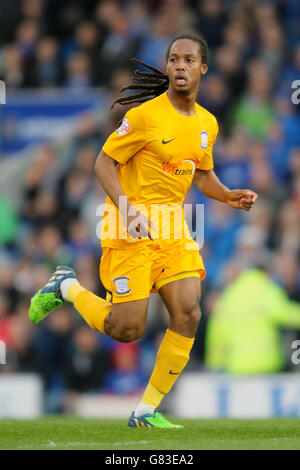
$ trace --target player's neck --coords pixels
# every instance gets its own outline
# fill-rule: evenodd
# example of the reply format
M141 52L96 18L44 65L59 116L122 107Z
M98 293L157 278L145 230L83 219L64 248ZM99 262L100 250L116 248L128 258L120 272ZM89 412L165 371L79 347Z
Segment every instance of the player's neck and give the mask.
M167 92L168 97L171 103L174 107L178 113L183 114L181 115L191 116L195 114L195 104L197 93L192 93L187 95L178 93L170 87Z

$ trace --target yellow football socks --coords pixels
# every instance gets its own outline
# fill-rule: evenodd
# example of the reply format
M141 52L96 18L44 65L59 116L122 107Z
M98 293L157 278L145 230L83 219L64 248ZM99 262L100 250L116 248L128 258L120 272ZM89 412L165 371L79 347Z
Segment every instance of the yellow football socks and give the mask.
M157 354L156 364L148 385L141 400L142 403L157 408L166 393L170 391L175 382L187 363L189 359L190 352L194 342L194 338L190 338L182 336L168 329L163 339Z
M111 310L113 304L97 296L91 292L83 288L80 284L76 282L70 285L67 292L67 299L71 302L91 328L95 330L100 331L104 334L104 320Z
M74 282L68 287L67 294L67 300L71 302L72 303L74 303L75 300L77 295L82 292L86 290L86 289L81 286L78 282Z
M187 363L189 359L190 352L194 342L194 338L185 337L168 329L158 350L155 367L140 403L157 408L165 395L170 391L175 382ZM104 328L104 320L111 310L112 304L89 291L83 288L77 281L69 286L67 292L67 298L74 306L92 329L105 333Z

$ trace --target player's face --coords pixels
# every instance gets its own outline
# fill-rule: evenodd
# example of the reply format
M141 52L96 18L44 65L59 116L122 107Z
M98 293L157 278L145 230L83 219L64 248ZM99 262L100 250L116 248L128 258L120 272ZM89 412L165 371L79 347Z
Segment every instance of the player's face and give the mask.
M200 51L200 45L195 41L188 39L179 39L172 44L169 55L167 65L167 72L171 87L177 92L183 94L189 94L198 89L201 76L207 72L207 65L202 63Z

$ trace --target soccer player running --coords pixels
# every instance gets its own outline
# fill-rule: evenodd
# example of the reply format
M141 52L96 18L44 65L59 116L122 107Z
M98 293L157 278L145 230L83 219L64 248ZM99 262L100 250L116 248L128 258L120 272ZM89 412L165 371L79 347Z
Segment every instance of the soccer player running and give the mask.
M169 312L170 322L158 351L154 370L140 402L130 416L128 424L132 427L148 427L177 428L182 426L171 423L156 410L187 364L200 318L200 284L205 276L205 271L197 243L191 238L184 220L178 223L177 215L183 213L182 204L192 183L207 196L225 203L237 209L250 210L257 198L257 194L250 190L230 190L220 182L213 170L212 150L218 131L218 125L214 116L196 103L200 79L207 72L208 52L206 41L195 35L182 35L172 40L167 51L167 75L149 66L152 72L135 71L135 83L125 89L143 90L138 94L117 99L118 103L142 103L128 111L118 129L108 138L99 155L95 167L96 174L108 196L101 231L101 240L103 252L100 265L101 280L108 293L106 300L96 296L79 284L73 269L65 266L58 267L46 285L32 298L29 314L31 320L37 323L65 301L70 301L90 326L118 341L131 342L141 337L145 327L150 291L158 291Z

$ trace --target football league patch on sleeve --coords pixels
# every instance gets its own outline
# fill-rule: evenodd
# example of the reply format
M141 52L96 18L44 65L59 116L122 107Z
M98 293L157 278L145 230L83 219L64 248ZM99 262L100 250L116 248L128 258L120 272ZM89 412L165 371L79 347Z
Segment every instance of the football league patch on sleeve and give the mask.
M117 134L120 136L128 133L130 129L130 127L129 123L128 118L124 118L121 125L120 126L117 130Z
M114 278L113 281L115 284L116 288L115 292L116 294L121 295L128 294L132 289L128 287L128 282L130 279L130 278L125 276L121 276L121 277Z

